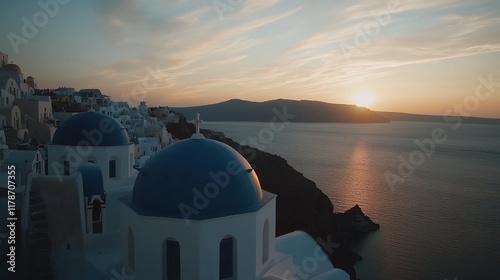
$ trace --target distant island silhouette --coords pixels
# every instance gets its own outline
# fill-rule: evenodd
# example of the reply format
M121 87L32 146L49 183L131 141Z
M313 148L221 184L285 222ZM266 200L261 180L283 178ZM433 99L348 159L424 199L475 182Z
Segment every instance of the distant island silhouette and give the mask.
M286 117L287 121L294 122L310 122L314 123L321 122L364 123L379 123L390 122L387 118L369 109L353 105L333 104L324 102L304 100L299 101L283 99L274 100L262 102L254 102L237 99L227 101L215 104L192 107L176 108L169 108L175 111L181 113L185 116L194 116L198 111L203 117L205 121L244 121L267 122L275 118Z
M290 122L321 123L385 123L393 121L438 122L445 122L443 116L424 115L390 112L381 112L373 111L367 108L343 104L336 104L318 101L304 100L296 101L298 100L279 99L262 102L256 102L237 99L233 99L219 103L199 106L187 107L171 107L170 109L181 113L185 116L193 116L198 112L202 114L205 121L234 121L257 122L266 122L270 121L274 118L287 117L286 120ZM496 119L469 117L463 117L457 116L465 123L488 124L495 124L500 125L500 119Z

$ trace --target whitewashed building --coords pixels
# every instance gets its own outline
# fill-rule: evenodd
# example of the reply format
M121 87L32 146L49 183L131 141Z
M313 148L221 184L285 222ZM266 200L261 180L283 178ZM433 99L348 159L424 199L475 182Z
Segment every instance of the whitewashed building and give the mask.
M303 232L295 232L276 238L276 195L263 191L256 173L247 161L233 149L225 144L204 138L199 132L199 119L197 119L197 132L189 139L176 142L154 155L138 172L132 168L133 145L129 144L122 126L110 117L93 111L73 116L65 121L57 131L52 144L47 146L49 175L34 174L30 176L23 210L24 220L25 244L34 244L30 249L29 263L38 263L38 269L29 270L28 279L38 279L39 275L52 275L54 279L134 279L145 280L182 279L238 279L243 280L266 279L294 279L297 266L304 266L314 259L314 269L308 271L306 279L348 280L349 276L344 271L334 268L321 248L312 238ZM47 264L47 270L39 262ZM56 166L63 166L62 172ZM37 215L41 211L47 215Z

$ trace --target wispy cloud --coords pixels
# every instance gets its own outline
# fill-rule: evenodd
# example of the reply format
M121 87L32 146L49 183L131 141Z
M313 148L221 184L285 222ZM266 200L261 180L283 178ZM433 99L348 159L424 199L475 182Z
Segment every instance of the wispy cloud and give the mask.
M268 9L276 5L281 0L270 0L268 1L244 1L243 3L242 12L247 13L251 13L260 11L264 9Z
M56 69L65 69L64 73L50 75L44 72L34 73L37 78L54 83L59 79L65 79L65 85L72 83L77 87L100 87L109 95L131 92L134 87L148 79L146 68L162 68L161 78L164 82L147 93L152 100L170 99L187 103L217 97L223 100L229 96L259 96L265 98L305 95L323 97L340 88L355 87L361 83L391 75L411 65L423 71L435 62L486 55L498 58L500 47L500 2L493 0L466 1L462 0L402 0L372 1L368 0L340 1L321 0L313 1L290 0L244 1L221 21L211 1L113 0L102 1L92 0L65 6L65 11L41 32L39 37L26 46L27 53L42 53L35 60L58 56ZM6 20L0 27L4 39L8 32L19 30L23 26L11 25L17 20ZM485 63L484 69L494 69L493 60L479 59L475 63ZM379 24L378 34L367 34L367 27ZM351 55L346 59L346 46L350 46ZM383 25L377 15L390 22ZM34 61L31 55L26 61ZM358 44L361 39L367 43ZM25 15L15 14L19 18Z

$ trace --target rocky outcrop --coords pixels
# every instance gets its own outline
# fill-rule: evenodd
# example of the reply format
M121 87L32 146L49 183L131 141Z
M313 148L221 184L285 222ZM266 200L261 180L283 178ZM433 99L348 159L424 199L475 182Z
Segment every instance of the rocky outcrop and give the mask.
M338 230L342 230L344 234L357 235L366 233L378 230L380 226L372 221L370 218L363 213L361 208L356 204L355 206L348 210L343 213L334 214L335 224Z

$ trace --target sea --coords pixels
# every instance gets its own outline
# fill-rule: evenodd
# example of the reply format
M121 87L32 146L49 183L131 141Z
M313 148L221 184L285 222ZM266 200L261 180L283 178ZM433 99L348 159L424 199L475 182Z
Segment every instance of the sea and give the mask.
M357 203L374 222L380 223L380 230L365 236L355 244L353 249L364 258L355 265L358 277L362 280L396 279L401 280L464 280L471 279L500 280L500 125L458 124L454 123L396 122L377 124L216 122L204 122L203 128L219 131L238 142L251 145L286 159L290 165L310 179L330 198L336 212L345 211Z

